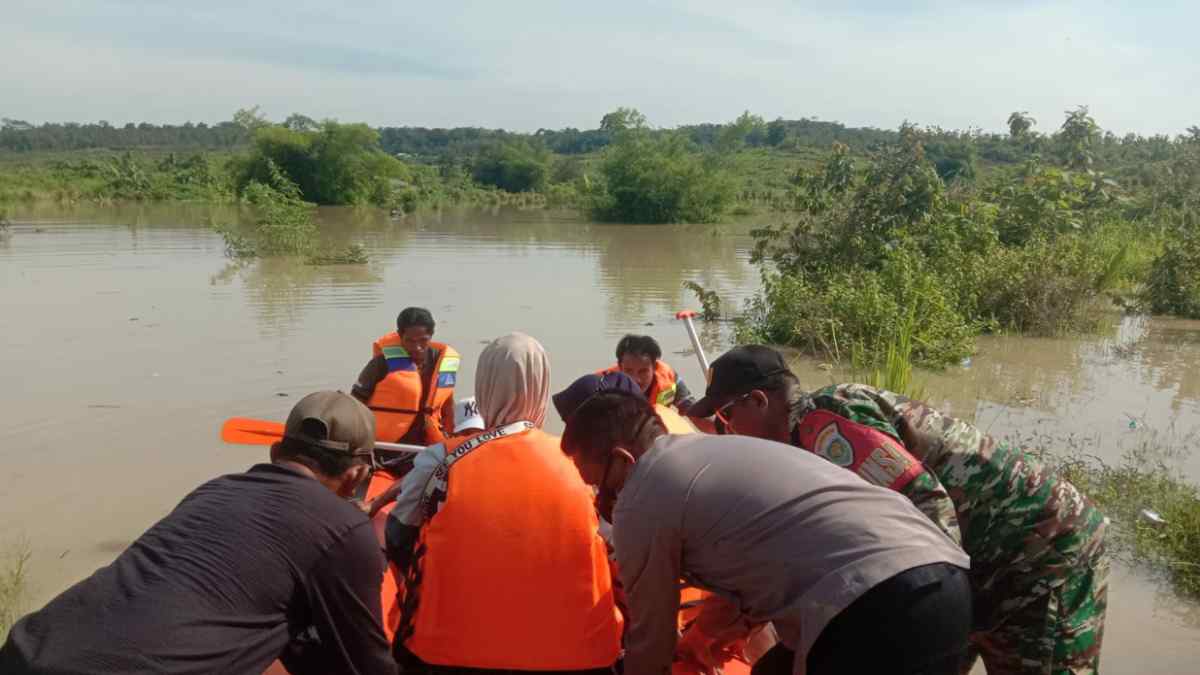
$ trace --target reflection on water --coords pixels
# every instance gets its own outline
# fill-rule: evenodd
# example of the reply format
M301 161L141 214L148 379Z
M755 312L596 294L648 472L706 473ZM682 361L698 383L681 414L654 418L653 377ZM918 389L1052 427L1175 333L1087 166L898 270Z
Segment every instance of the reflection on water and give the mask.
M464 353L460 391L469 391L481 343L510 330L526 331L545 344L551 356L553 388L611 363L618 335L636 331L658 338L671 362L698 391L704 380L675 311L698 304L680 285L689 279L717 292L733 311L758 288L758 274L749 264L749 223L716 229L696 226L655 227L593 224L568 213L549 211L442 211L395 220L373 209L320 209L324 245L364 244L372 260L368 265L312 267L292 258L230 263L219 238L203 226L208 220L231 221L242 216L234 207L140 205L69 210L40 205L10 214L15 225L0 240L0 288L5 336L0 393L0 454L7 470L0 476L1 540L16 523L35 546L34 599L39 603L113 557L111 542L131 541L196 485L218 473L236 471L265 458L265 449L221 445L216 436L221 420L236 414L281 419L298 396L318 388L348 388L370 354L371 340L394 327L395 314L406 305L428 306L437 318L437 337ZM1179 439L1200 426L1200 321L1114 319L1103 335L1044 340L1005 336L984 338L970 364L923 376L932 403L1003 435L1060 450L1083 444L1107 459L1118 459L1123 449L1160 433ZM1105 659L1110 672L1187 672L1200 648L1197 605L1156 597L1156 587L1138 575L1122 574L1115 580ZM709 358L728 345L729 324L698 325ZM848 376L802 359L797 371L813 387ZM1192 452L1180 459L1190 478L1200 479L1200 459ZM562 427L553 413L547 427L554 433Z

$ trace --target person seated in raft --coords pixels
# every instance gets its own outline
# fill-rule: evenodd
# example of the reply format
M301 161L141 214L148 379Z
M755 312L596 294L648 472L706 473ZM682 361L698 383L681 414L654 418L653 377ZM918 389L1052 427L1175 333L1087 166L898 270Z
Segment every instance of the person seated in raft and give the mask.
M745 437L702 434L668 435L653 408L641 397L621 390L597 392L568 418L561 448L574 462L585 481L609 497L600 501L610 505L617 566L630 610L623 671L629 675L659 675L668 671L677 653L703 667L720 661L730 641L772 621L781 641L753 664L755 675L891 673L898 675L959 675L966 653L971 610L967 555L906 499L892 491L881 489L808 453L778 443ZM727 599L718 605L733 610L719 621L702 611L685 643L678 640L679 578ZM699 625L709 637L699 640L694 627Z
M375 413L377 441L424 445L440 442L453 432L455 419L454 389L461 357L451 346L432 341L436 323L429 310L418 307L407 307L397 317L397 330L381 337L373 343L373 356L364 367L352 389L352 394Z
M623 372L636 382L649 402L656 405L675 407L682 414L687 415L694 398L684 382L674 369L662 360L662 349L656 340L649 336L628 334L621 339L616 348L617 364L597 372L598 376L615 372Z
M369 519L349 498L370 473L375 440L374 417L362 404L344 393L328 391L310 394L299 401L289 415L282 440L270 447L271 462L206 482L183 499L176 508L139 537L111 563L14 624L0 653L0 674L13 675L60 673L104 673L110 675L153 673L211 673L259 675L278 658L292 674L397 674L381 622L380 588L385 562ZM315 634L315 640L292 639Z
M692 409L701 414L715 414L725 422L729 432L791 444L856 473L866 481L904 494L933 522L956 539L962 522L962 546L970 556L975 612L970 661L981 655L989 675L1061 673L1092 674L1098 670L1105 615L1109 561L1103 540L1108 520L1074 485L1018 447L998 441L973 426L899 394L859 384L832 385L812 393L805 392L778 352L765 346L736 347L712 363L712 377L705 396Z
M406 674L435 674L534 671L610 674L620 655L623 620L617 608L605 544L599 534L593 494L559 446L559 439L542 431L549 400L550 362L542 346L530 336L515 333L493 340L480 354L475 381L475 394L486 430L430 446L418 455L397 488L378 497L374 505L396 499L385 526L385 552L403 579L395 655Z

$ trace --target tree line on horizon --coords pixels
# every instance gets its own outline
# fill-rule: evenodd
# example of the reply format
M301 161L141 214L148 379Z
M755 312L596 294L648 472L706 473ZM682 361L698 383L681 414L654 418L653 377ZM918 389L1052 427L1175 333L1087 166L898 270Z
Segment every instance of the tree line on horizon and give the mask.
M255 108L238 111L231 120L212 125L204 123L163 124L129 123L119 126L103 121L92 123L45 123L39 125L6 117L0 119L0 153L60 152L103 149L228 150L245 148L253 142L253 125L245 115L260 116ZM379 147L385 152L412 160L444 161L478 156L496 145L514 141L528 143L555 155L580 155L598 152L612 144L629 114L640 115L632 108L620 108L604 115L596 129L542 129L529 133L474 127L443 128L379 126ZM738 130L743 147L788 150L811 149L827 150L835 142L860 153L898 142L898 131L864 127L849 127L841 123L807 118L769 121L747 112L732 123L703 123L653 131L680 134L699 149L717 148L732 128ZM1045 154L1053 135L1036 132L1036 121L1026 113L1014 112L1007 119L1008 133L986 133L976 129L958 131L930 128L925 148L945 178L970 169L977 159L1005 165L1025 161L1035 154ZM1179 136L1101 133L1095 153L1097 163L1104 165L1169 159L1178 142L1194 134L1194 126ZM301 114L292 114L280 125L293 130L315 129L319 122Z

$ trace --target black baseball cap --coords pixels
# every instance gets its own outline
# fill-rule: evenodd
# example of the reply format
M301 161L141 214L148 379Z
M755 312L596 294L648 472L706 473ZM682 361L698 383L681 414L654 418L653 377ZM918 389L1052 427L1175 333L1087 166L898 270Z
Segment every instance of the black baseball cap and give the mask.
M774 376L790 372L781 354L772 348L760 345L749 345L733 348L711 363L708 376L709 383L704 396L687 411L689 417L709 417L735 397L765 385Z

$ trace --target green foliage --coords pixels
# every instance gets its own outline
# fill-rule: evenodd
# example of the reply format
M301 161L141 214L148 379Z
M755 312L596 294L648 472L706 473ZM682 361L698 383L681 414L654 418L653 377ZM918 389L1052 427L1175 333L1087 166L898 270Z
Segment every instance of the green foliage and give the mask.
M298 187L304 199L319 204L367 204L386 205L392 197L393 183L406 177L409 172L401 162L379 150L379 133L364 124L342 124L326 120L313 130L300 130L274 125L258 126L254 132L254 149L242 167L236 183L243 192L249 183L269 181L268 162L274 165Z
M836 361L847 359L858 353L860 366L874 365L897 340L900 332L909 332L911 349L907 350L913 362L935 366L958 361L971 353L976 328L955 311L953 298L938 275L926 266L916 254L901 249L888 256L877 270L857 268L814 274L812 280L803 275L768 274L764 279L764 293L750 301L739 325L739 341L791 345ZM913 311L921 319L914 327L908 317Z
M1010 136L1014 139L1020 139L1030 132L1036 123L1035 119L1031 117L1027 111L1012 112L1006 121L1010 132Z
M647 124L646 117L636 109L632 108L618 107L617 109L604 115L598 128L602 131L613 133L631 130L644 129Z
M761 116L752 115L749 111L745 111L732 123L723 127L717 138L717 149L721 152L733 152L747 145L755 146L762 145L765 141L767 134L766 124Z
M352 244L340 251L330 252L316 252L309 255L306 262L310 265L331 265L366 264L370 260L365 248L360 244Z
M1128 202L1116 183L1095 170L1069 170L1032 161L1017 169L995 172L985 180L948 189L930 157L950 158L967 140L938 141L937 153L925 153L925 143L932 135L904 125L897 142L868 154L861 168L845 146L837 145L823 166L798 171L793 181L796 215L793 221L754 230L756 244L752 260L763 268L764 292L750 303L740 329L744 338L792 345L836 360L851 358L859 370L884 379L903 379L905 362L931 366L954 363L971 352L976 333L1003 328L1046 335L1092 328L1111 294L1134 288L1145 279L1159 244L1157 225L1127 218ZM1072 114L1065 133L1084 154L1091 150L1085 109ZM1200 261L1177 254L1164 269L1200 270ZM1163 273L1163 286L1180 287L1179 272Z
M1072 111L1067 111L1067 117L1060 129L1058 137L1058 152L1064 163L1069 169L1081 171L1090 169L1094 161L1094 147L1098 144L1100 127L1090 115L1087 106L1081 106Z
M772 147L777 147L783 144L788 135L787 125L782 118L778 118L767 125L766 136L765 138L766 144Z
M496 142L485 149L475 162L472 174L477 182L511 192L520 192L543 191L548 183L550 172L550 157L547 151L530 142L518 141Z
M1053 238L1040 237L1021 247L997 247L977 263L980 272L973 281L977 302L976 307L966 307L982 320L999 327L1032 334L1051 335L1095 328L1098 320L1096 308L1107 300L1103 292L1117 286L1129 256L1129 228L1123 227L1088 233L1073 233Z
M1190 229L1172 236L1167 242L1161 254L1153 261L1144 293L1144 298L1151 311L1155 313L1176 315L1191 318L1200 318L1200 232Z
M315 244L317 228L310 205L301 199L299 188L268 159L264 165L267 182L252 181L243 189L243 199L254 211L253 225L248 232L228 224L216 224L212 226L225 240L227 256L235 258L246 258L275 255L305 255L311 252Z
M926 399L924 387L915 383L913 366L915 351L914 336L917 324L917 318L914 310L910 310L894 331L889 331L889 340L882 346L883 352L882 358L864 352L861 346L856 345L851 354L851 368L854 373L854 381L863 383L876 388L895 392L915 400Z
M1153 434L1139 445L1127 450L1119 464L1112 466L1095 457L1077 451L1064 458L1050 457L1050 461L1057 463L1064 476L1096 503L1113 521L1115 532L1109 539L1111 548L1118 557L1128 563L1160 571L1176 592L1186 597L1200 597L1200 488L1188 481L1174 465L1172 455L1180 453L1161 434ZM1184 447L1191 445L1194 438L1181 441ZM1146 511L1152 512L1157 518L1147 516Z
M682 283L682 287L694 293L701 305L702 309L701 316L706 321L715 321L721 318L721 300L718 294L714 291L705 288L697 282L688 280Z
M607 149L599 167L602 180L592 184L592 210L598 217L609 220L642 223L714 222L720 218L732 204L736 193L733 179L714 157L706 156L692 149L686 138L678 134L653 135L637 130L620 133L617 142Z

